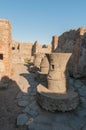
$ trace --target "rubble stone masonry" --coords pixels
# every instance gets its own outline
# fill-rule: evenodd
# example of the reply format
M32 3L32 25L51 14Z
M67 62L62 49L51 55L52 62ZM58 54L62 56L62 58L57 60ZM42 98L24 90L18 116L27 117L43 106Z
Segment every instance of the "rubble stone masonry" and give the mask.
M10 59L11 51L10 47L11 43L11 26L9 21L4 19L0 19L0 78L4 76L8 76L9 78L10 74Z

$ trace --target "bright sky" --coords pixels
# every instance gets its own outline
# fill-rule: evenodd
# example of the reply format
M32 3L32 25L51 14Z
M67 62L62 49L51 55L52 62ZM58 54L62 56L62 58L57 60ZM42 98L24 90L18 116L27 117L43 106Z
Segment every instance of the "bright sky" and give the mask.
M53 34L54 35L59 35L63 33L65 31L69 30L73 28L77 28L83 26L85 26L86 28L86 0L0 0L0 18L6 18L10 20L12 27L12 36L14 40L25 42L35 42L37 39L40 44L42 43L46 44L51 42Z

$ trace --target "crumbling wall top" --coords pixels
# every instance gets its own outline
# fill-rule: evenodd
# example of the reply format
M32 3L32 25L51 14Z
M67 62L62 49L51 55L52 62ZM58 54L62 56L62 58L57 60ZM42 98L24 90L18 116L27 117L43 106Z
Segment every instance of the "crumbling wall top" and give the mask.
M11 29L11 25L9 20L7 19L0 19L0 24L8 25ZM6 28L6 26L3 27Z

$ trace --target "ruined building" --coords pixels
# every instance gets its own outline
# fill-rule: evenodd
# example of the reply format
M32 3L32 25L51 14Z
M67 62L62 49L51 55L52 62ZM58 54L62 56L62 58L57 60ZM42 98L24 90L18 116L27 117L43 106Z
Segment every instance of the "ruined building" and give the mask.
M13 39L11 47L12 53L12 62L15 63L24 63L27 58L27 60L31 59L32 53L32 48L33 44L31 43L18 42L14 40Z
M12 58L13 56L12 61L14 63L18 63L16 62L20 63L24 63L24 59L31 59L31 57L37 55L35 54L40 54L41 55L46 53L50 54L51 53L56 49L58 42L58 37L57 36L53 36L53 39L51 44L47 45L41 45L37 42L39 41L35 41L35 43L34 44L29 42L29 43L22 42L18 42L14 40L12 40L11 48L12 52Z
M34 45L33 46L32 53L33 55L39 53L43 53L44 55L47 51L47 53L51 53L52 51L52 44L46 45L41 45L37 42L39 41L35 41Z
M11 26L8 20L2 19L0 19L0 80L2 76L3 78L4 75L9 76L10 76L10 65L11 67L10 62L11 50L10 46L12 42L10 41L12 40L11 37Z

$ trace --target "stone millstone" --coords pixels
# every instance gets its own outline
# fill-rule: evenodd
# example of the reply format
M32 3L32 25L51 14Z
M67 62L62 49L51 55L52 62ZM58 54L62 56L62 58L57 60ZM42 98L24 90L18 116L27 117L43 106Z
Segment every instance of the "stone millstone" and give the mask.
M59 111L66 112L64 111L69 111L74 109L78 106L79 102L79 97L77 93L75 92L68 92L64 94L59 94L54 92L54 93L46 88L42 85L38 85L37 90L37 101L41 107L45 109L53 112L57 110Z

